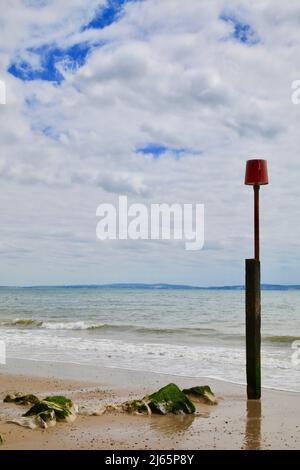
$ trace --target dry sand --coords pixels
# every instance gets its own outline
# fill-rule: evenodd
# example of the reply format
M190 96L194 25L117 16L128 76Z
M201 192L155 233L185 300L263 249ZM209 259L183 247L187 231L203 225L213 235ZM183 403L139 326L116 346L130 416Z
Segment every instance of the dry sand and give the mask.
M300 394L296 393L270 390L264 390L261 402L247 401L245 397L245 387L211 379L196 379L113 369L106 369L103 373L103 378L97 377L94 382L64 380L52 378L33 377L4 373L0 374L0 433L6 442L0 449L171 449L300 449ZM50 393L63 394L80 403L86 402L93 403L119 401L135 397L141 397L170 382L175 382L181 387L209 384L220 399L217 406L199 405L195 416L131 416L118 414L86 417L78 417L73 424L58 423L56 427L45 430L32 430L6 423L7 419L21 415L25 408L11 404L6 404L1 401L7 393L16 392L33 393L43 396Z

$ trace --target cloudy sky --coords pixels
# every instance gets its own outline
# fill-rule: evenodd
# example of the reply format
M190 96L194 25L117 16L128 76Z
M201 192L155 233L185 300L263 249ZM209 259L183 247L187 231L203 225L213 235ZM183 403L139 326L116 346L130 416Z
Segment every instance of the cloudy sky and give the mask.
M0 285L61 284L123 282L165 282L204 285L241 284L244 277L244 258L252 257L252 189L243 185L245 161L249 158L267 158L271 184L261 190L263 282L300 284L300 166L300 107L291 102L291 83L300 78L300 5L298 0L262 0L258 2L230 0L13 0L1 0L0 35L0 79L6 83L6 105L0 105ZM119 195L128 195L129 202L158 203L203 203L205 207L205 245L202 251L185 251L183 242L153 241L99 241L96 237L96 207L103 202L117 203Z

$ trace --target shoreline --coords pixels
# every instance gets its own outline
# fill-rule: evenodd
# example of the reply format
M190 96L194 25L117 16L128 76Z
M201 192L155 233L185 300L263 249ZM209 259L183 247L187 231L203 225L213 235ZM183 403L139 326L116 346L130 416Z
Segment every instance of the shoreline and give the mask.
M15 358L8 358L6 365L0 365L0 375L5 374L23 375L27 376L47 378L52 377L59 379L75 381L79 380L83 382L95 382L103 383L103 380L113 385L115 381L118 385L120 380L114 376L125 376L129 373L132 377L136 376L139 378L146 373L138 369L123 368L111 366L99 367L93 365L74 362L56 362L48 360L27 359ZM241 383L214 376L202 375L204 376L180 375L154 371L150 370L147 374L162 377L172 377L176 380L186 380L201 381L204 379L212 383L219 382L229 386L241 388L246 390L246 382ZM300 390L294 390L282 388L278 388L262 385L262 390L286 393L296 395L300 395Z
M209 384L219 399L218 406L198 405L196 415L141 416L113 414L107 414L100 416L78 416L73 424L59 423L55 428L31 430L5 422L11 416L21 416L23 411L22 407L11 404L0 403L0 433L5 439L1 449L146 449L300 449L300 425L297 418L299 393L274 390L263 388L261 401L247 401L245 386L208 378L196 378L118 369L103 369L95 371L93 367L61 364L49 364L47 369L43 363L32 364L30 360L17 361L9 360L6 368L0 367L0 399L11 392L34 393L38 395L63 393L78 403L120 402L129 399L140 398L171 382L175 382L182 387ZM28 367L24 367L25 363L31 366L31 374L28 374Z

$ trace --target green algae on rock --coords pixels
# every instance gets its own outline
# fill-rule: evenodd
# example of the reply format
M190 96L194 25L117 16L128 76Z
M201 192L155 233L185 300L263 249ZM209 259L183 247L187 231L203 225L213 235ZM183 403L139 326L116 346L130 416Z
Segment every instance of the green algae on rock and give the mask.
M55 395L53 396L49 396L42 400L45 401L50 402L58 405L64 407L71 409L74 406L72 400L65 397L66 396Z
M41 400L33 394L24 395L20 394L8 395L4 398L4 402L11 403L15 403L21 405L34 405L21 417L10 421L8 421L31 429L35 429L38 427L47 428L55 425L57 421L74 422L78 408L70 399L60 395L48 396L44 399Z
M147 414L147 415L151 414L151 410L147 402L147 396L145 399L141 400L134 400L128 401L123 403L122 406L123 411L130 413L137 414Z
M37 417L40 421L40 424L45 428L55 426L56 422L56 416L54 410L47 410L38 414Z
M57 421L74 422L77 413L84 415L100 415L111 412L125 412L140 415L151 415L152 413L164 415L169 413L178 414L193 414L196 410L192 401L206 403L213 405L217 404L217 400L209 386L197 386L187 389L181 390L175 383L170 383L156 392L146 396L142 399L131 400L121 403L100 404L96 408L89 405L81 405L80 409L69 399L60 395L48 396L40 401L35 395L30 394L26 395L19 394L6 396L4 401L24 405L32 404L31 408L20 418L10 421L20 425L34 429L38 427L46 428L55 425Z
M211 389L208 385L203 385L205 386L198 386L192 387L188 389L183 389L182 392L189 397L192 401L205 403L206 404L213 405L217 405L218 401L215 396Z
M3 402L10 403L15 403L19 405L26 405L35 404L39 402L39 398L32 394L23 395L21 394L16 394L14 395L6 395L6 396L3 401Z
M191 414L195 412L195 406L183 392L179 388L176 384L170 383L156 392L150 395L144 399L147 403L153 413L163 414L164 415L169 413L180 414Z
M53 411L57 420L71 422L76 418L77 409L71 400L66 398L62 396L49 396L35 404L22 416L26 417L33 416L37 416L43 413Z

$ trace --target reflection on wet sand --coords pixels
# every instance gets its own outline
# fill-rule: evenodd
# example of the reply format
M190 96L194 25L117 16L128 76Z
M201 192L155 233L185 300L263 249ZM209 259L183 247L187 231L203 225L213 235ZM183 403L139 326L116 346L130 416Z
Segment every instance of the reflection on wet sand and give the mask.
M152 416L151 419L150 426L153 431L159 431L166 435L170 436L177 433L185 431L191 426L196 416L192 415L181 415L173 416L169 415L161 417L162 416Z
M261 448L261 400L247 400L247 407L246 424L244 445L247 450L253 450Z

